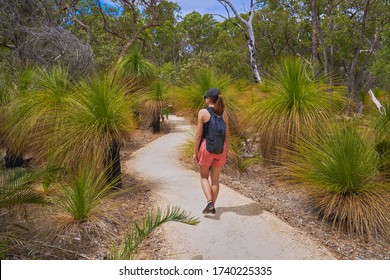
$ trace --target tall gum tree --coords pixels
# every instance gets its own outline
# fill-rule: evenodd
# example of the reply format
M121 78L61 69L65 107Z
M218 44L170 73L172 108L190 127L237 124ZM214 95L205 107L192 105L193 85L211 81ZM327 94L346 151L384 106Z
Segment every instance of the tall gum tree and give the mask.
M229 8L233 12L235 16L241 24L237 23L236 24L241 30L245 35L247 43L250 56L250 64L254 79L256 83L261 83L261 77L258 70L257 62L256 57L255 38L253 26L253 19L255 12L255 7L259 5L263 1L256 1L250 0L250 4L249 17L246 21L240 14L230 0L218 0L225 8L228 14L229 19L230 17L230 13Z

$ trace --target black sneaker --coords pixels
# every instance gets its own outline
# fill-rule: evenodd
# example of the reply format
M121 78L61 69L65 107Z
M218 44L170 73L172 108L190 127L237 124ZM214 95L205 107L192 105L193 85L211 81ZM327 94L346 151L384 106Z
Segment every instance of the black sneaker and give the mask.
M215 209L214 205L212 201L208 202L208 203L206 207L202 212L204 214L213 213L213 214L215 213Z

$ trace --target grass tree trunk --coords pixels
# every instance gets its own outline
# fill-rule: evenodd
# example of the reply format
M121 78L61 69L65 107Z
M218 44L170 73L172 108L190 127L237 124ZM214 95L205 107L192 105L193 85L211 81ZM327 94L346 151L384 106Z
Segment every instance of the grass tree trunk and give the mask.
M113 183L113 187L118 188L122 188L121 173L120 152L120 146L118 142L114 140L112 142L108 152L106 160L106 164L107 182L109 183Z
M6 150L6 154L4 158L6 168L15 168L20 167L23 165L24 161L23 157L19 155L17 155L13 153L8 149Z
M156 116L152 123L153 131L153 133L159 133L161 131L161 127L160 116L159 114L157 117Z

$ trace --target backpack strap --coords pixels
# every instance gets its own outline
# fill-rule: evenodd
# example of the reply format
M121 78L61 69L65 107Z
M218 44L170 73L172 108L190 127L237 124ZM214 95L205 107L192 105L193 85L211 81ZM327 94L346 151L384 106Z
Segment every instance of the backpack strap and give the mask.
M222 113L221 115L216 114L213 107L207 107L206 110L211 114L215 114L219 116L222 116L223 112Z

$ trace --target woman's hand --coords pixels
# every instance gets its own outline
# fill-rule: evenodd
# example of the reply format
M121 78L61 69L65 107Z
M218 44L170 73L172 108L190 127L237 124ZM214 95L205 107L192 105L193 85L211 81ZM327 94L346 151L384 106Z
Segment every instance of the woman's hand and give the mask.
M193 162L197 164L198 162L198 155L194 154L193 157Z

